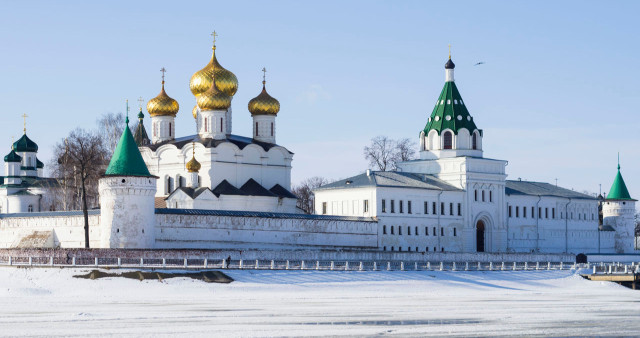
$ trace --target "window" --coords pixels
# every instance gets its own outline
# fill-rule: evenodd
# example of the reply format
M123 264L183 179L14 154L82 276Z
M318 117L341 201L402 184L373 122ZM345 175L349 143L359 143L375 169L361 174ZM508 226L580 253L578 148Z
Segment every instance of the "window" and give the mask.
M545 208L545 218L549 219L547 218L549 218L548 208Z
M391 209L391 213L395 213L395 205L394 200L390 200Z
M259 125L257 121L255 124L255 135L258 136L259 136Z
M157 135L157 123L154 123L153 126L153 136L156 137Z
M485 190L482 190L482 200L484 203L485 199Z
M436 227L433 227L433 236L437 236Z
M428 209L428 202L425 201L424 204L424 214L429 214Z
M416 237L419 233L418 232L418 226L415 226L415 227L414 231L415 229L414 234Z
M224 131L223 130L223 118L220 118L220 132Z
M425 236L429 236L429 233L428 228L429 227L425 226Z
M391 250L392 251L394 251L394 247L392 245Z
M461 216L461 203L458 203L457 206L457 215L460 216Z
M170 193L174 191L173 184L173 178L169 177L167 179L167 193Z
M437 211L436 202L433 202L432 205L432 210L434 215L437 215Z
M322 214L327 214L327 202L322 202Z
M444 252L444 247L442 247L441 250L441 252Z
M443 149L452 149L452 134L450 131L446 131L443 135Z
M369 212L369 202L368 200L364 200L363 203L363 212L365 213Z
M444 236L444 228L443 227L439 228L441 229L441 236Z
M399 202L399 213L403 213L403 202L401 199Z
M454 215L453 210L453 203L450 203L450 205L449 212L452 217Z
M475 132L472 136L472 149L475 150L477 149L477 135Z
M411 251L411 247L407 247L409 248L406 250L410 252Z
M394 235L394 226L391 226L391 235Z
M535 208L533 207L531 207L531 217L534 218L535 218Z
M386 212L386 200L382 199L381 202L381 212L384 213Z
M205 132L208 132L208 118L205 117L204 120L204 126Z
M453 230L453 236L457 236L457 228L454 227Z
M398 250L400 253L402 251L402 247L399 247Z
M402 236L400 235L402 235L402 227L400 226L398 226L398 235Z
M492 191L489 191L489 201L492 202L493 202L492 193Z
M172 125L173 124L169 123L169 137L173 136L172 135Z
M429 247L426 247L425 250L427 253L429 251Z
M28 212L33 212L33 205L28 205Z
M385 234L387 234L387 230L386 225L383 225L383 234L387 235Z
M555 215L555 208L552 208L552 217L554 220L556 216Z
M523 207L523 218L526 218L527 216L527 207Z
M538 209L538 218L542 218L542 209L540 206Z
M478 191L476 190L474 190L474 200L477 201L478 201Z
M515 208L516 214L516 218L519 218L519 208L517 205Z
M412 212L412 206L411 201L407 201L407 210L408 214L411 214Z
M508 217L512 217L512 206L508 206Z
M409 225L407 228L407 235L409 235L410 237L411 233L411 228Z
M274 125L272 121L271 126L271 135L273 138L274 134Z
M387 248L385 245L383 248L383 251L386 251L387 249Z
M445 214L445 206L444 202L441 202L440 214L443 215Z

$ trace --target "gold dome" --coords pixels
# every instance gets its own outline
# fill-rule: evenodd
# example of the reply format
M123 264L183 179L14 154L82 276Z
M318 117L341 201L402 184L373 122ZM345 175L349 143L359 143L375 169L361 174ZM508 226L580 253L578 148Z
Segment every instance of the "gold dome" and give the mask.
M195 120L196 118L197 120L197 113L198 105L196 104L192 110L192 114Z
M205 67L194 74L190 81L190 89L193 95L197 97L209 89L213 81L214 75L216 79L216 85L217 89L232 97L237 92L238 86L238 81L236 76L231 72L222 67L219 63L214 52L216 48L214 44L211 60Z
M217 79L214 79L209 89L197 97L197 105L201 111L212 110L227 110L231 105L231 97L222 91L218 90L216 85Z
M187 171L191 173L197 172L201 169L201 165L195 158L195 156L193 156L191 160L188 163L187 161L186 167Z
M147 103L147 110L151 116L171 116L175 117L179 110L179 105L177 101L167 95L164 89L164 80L162 83L162 89L159 95L152 99Z
M248 108L252 115L277 115L280 109L280 105L278 100L270 96L267 92L265 86L265 81L263 81L263 88L261 93L256 97L250 100L248 104Z

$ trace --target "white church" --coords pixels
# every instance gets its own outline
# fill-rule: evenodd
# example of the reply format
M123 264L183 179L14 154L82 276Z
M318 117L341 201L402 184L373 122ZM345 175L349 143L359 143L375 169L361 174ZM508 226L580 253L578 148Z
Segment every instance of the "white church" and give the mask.
M507 180L505 160L484 158L482 145L483 131L478 128L459 92L454 79L454 65L450 56L445 65L445 84L425 127L419 137L420 159L399 163L397 171L388 172L370 171L323 186L315 190L315 210L317 214L370 217L378 219L379 248L386 251L441 252L534 252L558 253L611 252L625 253L634 252L635 200L630 197L619 170L612 187L603 205L603 226L599 226L598 200L593 197L547 183L516 180Z
M100 210L89 210L89 239L91 248L216 249L343 249L376 252L611 253L633 253L635 200L631 198L619 171L611 190L603 204L604 226L598 223L598 199L546 183L506 180L506 161L484 158L482 147L483 132L476 125L454 82L454 63L448 59L445 85L420 137L420 159L400 163L397 172L371 171L318 188L315 192L315 215L302 214L296 207L296 197L290 191L293 153L276 143L276 118L280 108L279 102L267 93L264 78L262 91L246 106L253 119L253 132L250 137L232 134L232 99L238 89L237 77L218 63L215 43L209 64L192 76L189 86L197 102L192 112L196 134L176 138L175 129L179 104L165 92L164 72L161 93L146 104L151 119L150 138L144 126L144 113L140 111L134 133L127 123L104 176L99 182ZM39 212L32 196L38 192L24 185L42 176L35 152L25 135L5 158L5 176L0 187L0 248L27 247L84 248L84 218L82 212Z

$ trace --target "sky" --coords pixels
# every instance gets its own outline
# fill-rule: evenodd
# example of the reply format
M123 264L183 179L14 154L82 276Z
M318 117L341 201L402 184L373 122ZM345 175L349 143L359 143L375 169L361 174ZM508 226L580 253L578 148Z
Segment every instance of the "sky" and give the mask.
M579 191L608 192L615 175L618 151L621 159L622 173L633 198L640 196L639 120L640 82L638 31L639 2L545 1L182 1L102 1L0 1L0 147L9 152L12 135L19 138L24 124L21 115L27 113L27 133L40 146L38 157L47 164L51 158L53 145L75 128L96 128L96 120L106 112L125 112L125 99L129 99L135 117L138 96L148 101L160 92L162 66L166 68L166 92L181 104L176 123L178 137L196 132L191 112L195 100L189 89L189 78L209 62L212 30L218 32L217 60L239 78L239 89L233 100L233 134L249 136L252 131L247 102L261 92L262 68L267 67L267 90L282 103L277 119L277 143L294 152L292 183L314 176L338 179L357 175L369 167L362 150L372 137L410 138L417 146L419 132L423 129L444 84L444 64L451 44L457 86L478 127L483 129L484 157L508 160L507 178L548 182Z

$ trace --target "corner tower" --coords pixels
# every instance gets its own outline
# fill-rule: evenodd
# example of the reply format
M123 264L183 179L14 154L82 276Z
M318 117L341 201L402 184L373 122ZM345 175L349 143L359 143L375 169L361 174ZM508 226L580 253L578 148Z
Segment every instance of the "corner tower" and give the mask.
M128 125L129 121L127 116L125 129L116 148L103 178L99 179L99 187L102 229L101 233L100 248L153 248L155 241L155 215L154 198L156 191L156 177L150 174L136 144Z
M635 204L636 200L631 197L620 172L620 166L618 162L618 171L615 177L611 188L603 203L603 224L611 226L615 231L615 247L616 253L629 253L634 252L635 230Z
M449 53L449 58L445 65L445 84L424 129L420 134L420 158L425 159L432 159L463 156L482 157L482 130L478 129L461 96L454 81L454 70L455 66Z

